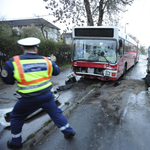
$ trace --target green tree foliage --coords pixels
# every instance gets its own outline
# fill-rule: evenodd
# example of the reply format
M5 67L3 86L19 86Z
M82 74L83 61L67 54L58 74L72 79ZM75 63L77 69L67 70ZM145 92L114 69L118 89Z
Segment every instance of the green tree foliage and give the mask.
M19 36L18 31L16 29L12 29L12 36L17 36L15 37Z
M62 43L66 43L66 40L63 34L61 40Z
M41 43L39 45L38 52L39 54L44 56L48 56L52 54L55 54L56 53L55 48L55 42L51 41L47 39L45 39L41 40Z
M41 39L42 37L41 30L40 32L39 28L32 24L31 26L25 27L20 30L20 34L21 38L32 37L36 37Z
M39 45L38 51L39 55L46 56L46 57L52 54L54 54L56 56L57 60L57 64L61 66L62 65L66 63L71 63L71 50L72 52L71 46L64 43L59 43L52 41L51 41L47 39L43 39Z
M24 37L19 37L15 31L14 34L9 26L5 26L5 24L4 24L0 26L0 73L4 66L5 62L15 55L19 55L23 53L19 44L18 46L17 40ZM60 65L64 64L65 63L70 63L71 61L71 47L68 45L63 43L59 43L45 39L41 38L41 42L39 45L39 55L46 56L46 57L52 54L54 54L57 58L57 64ZM27 36L35 36L33 37L39 36L39 31L35 32L38 34L31 34ZM35 27L31 28L28 29L35 29ZM32 32L33 32L32 30L28 30ZM30 33L27 31L26 29L27 33ZM41 32L40 33L41 35Z
M21 54L22 52L20 48L17 43L18 38L17 34L16 37L14 33L13 35L12 29L10 27L3 23L0 23L0 71L1 71L6 61L11 57L15 55Z
M145 46L140 46L140 50L142 54L143 53L144 54L146 49Z
M42 39L40 45L39 43L38 54L47 57L52 54L54 54L56 56L57 60L57 64L60 66L67 63L71 63L71 46L63 43L59 43L52 41L51 41L47 39ZM0 36L0 50L1 54L0 58L0 72L3 67L6 61L10 58L16 55L19 55L23 53L20 46L17 43L18 37L16 37Z
M5 35L12 36L12 30L9 26L2 22L0 24L0 35Z
M53 14L53 16L57 19L53 21L55 22L59 21L61 23L66 23L67 29L69 29L68 26L69 24L73 24L79 26L87 25L91 26L96 25L100 26L103 24L107 24L107 25L111 24L112 26L113 22L117 23L120 18L120 15L118 14L125 12L126 10L126 6L132 4L134 0L58 0L42 0L44 1L48 3L48 4L46 7L46 9L50 9L50 10Z
M0 34L0 71L1 71L6 61L10 59L8 58L14 57L12 56L22 54L21 48L20 47L17 43L18 37L14 37L6 35L4 35Z

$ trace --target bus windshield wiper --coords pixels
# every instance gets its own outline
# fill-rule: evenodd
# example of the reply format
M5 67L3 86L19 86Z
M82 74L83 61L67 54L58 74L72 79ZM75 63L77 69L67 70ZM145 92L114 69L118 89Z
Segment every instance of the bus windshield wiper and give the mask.
M74 61L81 61L90 62L94 62L99 60L95 60L83 59L74 59Z
M108 63L108 64L112 62L108 61L108 59L104 56L104 52L101 52L99 56L101 56L105 58L105 59Z
M86 59L74 59L74 61L86 61Z

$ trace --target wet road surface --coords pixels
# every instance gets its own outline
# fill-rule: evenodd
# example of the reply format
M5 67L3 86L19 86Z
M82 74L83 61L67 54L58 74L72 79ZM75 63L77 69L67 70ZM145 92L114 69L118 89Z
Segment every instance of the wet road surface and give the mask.
M149 100L145 92L141 92L138 96L130 92L124 101L127 101L122 109L122 113L117 115L111 112L106 108L102 106L101 99L89 98L83 103L76 108L67 118L70 124L76 132L76 136L72 140L68 140L64 139L62 133L57 129L53 131L43 140L34 148L31 150L46 150L50 149L55 150L110 150L149 150L150 145L149 141L150 135L150 126L149 128L150 120L150 113L148 104ZM126 95L129 91L123 94Z
M149 116L149 109L148 105L145 111L145 104L148 104L148 93L144 91L142 94L142 92L137 95L131 93L132 89L129 89L124 95L128 96L123 101L121 112L117 111L109 116L109 113L101 101L96 98L92 101L88 99L83 103L72 113L68 117L69 122L75 130L77 134L73 140L69 141L65 140L61 132L57 129L53 132L42 142L34 149L43 149L54 149L77 150L88 150L92 149L97 150L115 149L121 150L121 149L125 150L125 148L134 150L134 144L138 150L142 147L146 149L148 145L147 141L148 141L149 128L146 128L149 122L148 119L144 118L142 119L141 110L143 115ZM91 84L102 83L98 80L84 79L78 82L70 89L64 91L60 91L59 101L63 104L68 101L71 103L73 103L84 96L91 88ZM27 120L23 128L23 141L25 141L29 134L36 132L40 128L41 128L45 121L50 119L46 113L42 113L29 120ZM141 78L145 77L146 73L146 61L143 55L136 66L132 68L126 73L125 80L130 79L135 79L142 80ZM0 146L3 150L7 149L5 144L10 136L11 138L10 128L3 129L5 128L0 127ZM0 98L7 99L11 100L11 103L2 103L1 108L9 107L14 105L15 99L11 97L13 89L10 86L9 94L4 92L0 93ZM66 75L72 71L69 69L64 71L58 76L53 78L54 85L64 85L65 83ZM146 123L144 125L142 124L143 119L144 119ZM140 137L139 136L143 131L144 135ZM140 120L134 119L139 117L140 115ZM141 144L140 145L136 145L136 142ZM140 102L144 102L143 105L140 104ZM144 138L143 142L140 138ZM141 123L143 126L141 128ZM114 98L114 102L116 101ZM139 123L139 125L135 124ZM34 128L31 127L34 126ZM133 130L136 129L136 131Z
M70 124L76 132L76 136L71 140L67 140L63 138L63 134L57 128L53 131L50 132L48 136L38 143L32 150L46 150L50 149L55 150L149 150L150 148L150 141L149 143L150 135L150 94L147 90L145 83L142 79L146 74L146 61L144 56L140 58L140 59L138 64L134 67L129 70L126 74L124 80L129 80L124 82L120 80L122 83L118 85L118 89L115 89L113 83L101 85L103 86L98 89L97 87L95 94L90 96L71 113L67 118ZM119 87L125 90L120 92L120 97L114 95L119 91ZM110 91L111 87L114 90ZM137 84L131 84L135 82ZM104 89L105 92L101 91Z
M77 101L83 97L90 89L89 84L94 83L98 82L97 81L93 81L89 82L87 81L83 84L82 80L74 84L76 85L74 86L69 89L62 91L58 91L58 92L60 95L58 99L61 104L59 107L63 107L62 111L63 110L64 110L68 107L75 101ZM44 112L41 112L41 113L30 119L26 120L24 125L23 128L23 132L22 136L23 142L25 142L27 138L31 135L35 133L40 129L41 129L46 122L50 119L48 115ZM17 98L13 96L13 94L16 88L16 85L6 85L2 83L1 85L0 83L0 109L9 108L9 107L13 107L17 100ZM11 139L11 136L10 127L4 128L0 123L0 150L7 150L6 144L9 139ZM70 72L71 74L71 68L63 70L59 76L53 76L52 79L53 84L54 88L58 88L58 86L65 85L65 80L68 78L66 77ZM65 102L69 102L69 105L65 105ZM77 77L77 80L81 79L79 78L81 77Z

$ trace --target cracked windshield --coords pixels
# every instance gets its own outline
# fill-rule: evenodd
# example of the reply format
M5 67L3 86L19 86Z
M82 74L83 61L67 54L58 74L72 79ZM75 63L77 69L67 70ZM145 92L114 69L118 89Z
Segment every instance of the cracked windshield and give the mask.
M73 59L76 60L84 60L91 61L108 62L115 63L116 61L116 41L112 40L83 40L79 39L81 40L75 40L74 43L74 52Z

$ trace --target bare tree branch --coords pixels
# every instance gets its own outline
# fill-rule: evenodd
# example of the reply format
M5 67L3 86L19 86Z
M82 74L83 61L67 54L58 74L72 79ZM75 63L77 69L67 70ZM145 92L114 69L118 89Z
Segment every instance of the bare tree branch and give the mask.
M66 29L70 24L73 26L87 25L88 24L90 26L97 25L101 25L105 24L109 25L119 21L120 17L120 14L126 12L126 6L131 6L134 1L135 0L42 0L49 3L48 4L46 7L48 9L53 13L53 16L57 19L53 21L55 22L59 21L61 23L66 23Z

